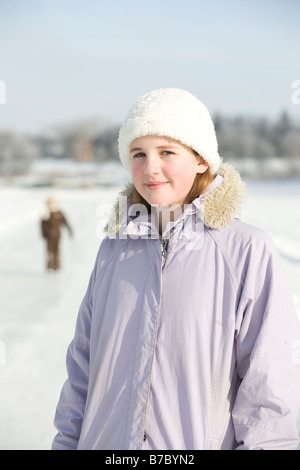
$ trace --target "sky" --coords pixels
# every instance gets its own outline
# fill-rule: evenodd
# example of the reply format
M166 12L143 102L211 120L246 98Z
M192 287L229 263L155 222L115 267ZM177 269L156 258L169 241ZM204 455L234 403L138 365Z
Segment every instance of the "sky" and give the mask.
M171 87L187 89L204 102L212 113L220 113L227 116L242 115L262 116L276 119L284 110L300 121L300 104L292 103L293 83L300 79L300 0L294 0L138 0L0 0L0 84L5 84L5 104L0 104L0 131L10 129L26 133L42 133L54 126L84 119L99 119L110 124L120 124L135 101L143 94L156 88Z

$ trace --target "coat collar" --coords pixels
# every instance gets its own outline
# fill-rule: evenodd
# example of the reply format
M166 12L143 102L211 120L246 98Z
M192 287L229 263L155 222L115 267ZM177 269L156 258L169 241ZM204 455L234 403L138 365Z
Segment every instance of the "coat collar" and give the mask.
M228 163L221 163L218 173L222 178L221 184L216 184L212 183L212 189L207 193L206 191L199 199L200 203L197 208L200 217L208 228L220 230L226 226L232 220L237 217L244 197L244 184L238 172ZM132 198L133 184L129 183L119 195L105 229L108 236L114 238L124 224L124 218L129 204Z

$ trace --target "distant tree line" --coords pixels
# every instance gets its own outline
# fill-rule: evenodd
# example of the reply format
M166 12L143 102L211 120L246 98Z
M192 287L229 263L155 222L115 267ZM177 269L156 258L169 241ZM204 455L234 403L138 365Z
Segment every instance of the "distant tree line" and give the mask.
M282 157L295 158L300 157L300 125L293 122L286 112L283 112L277 120L273 122L265 118L254 118L236 117L232 118L224 117L218 114L213 117L218 138L220 154L226 159L231 157L240 158L251 157L257 159L268 157Z
M0 175L7 176L23 174L29 171L32 163L37 159L50 158L60 159L65 158L72 159L79 162L86 161L102 162L113 159L118 159L118 149L117 145L119 126L108 126L96 119L91 119L56 127L47 133L35 137L22 135L12 131L0 131ZM219 145L219 152L225 161L233 159L240 160L247 159L262 160L274 157L291 160L299 160L300 154L300 124L293 121L285 111L274 121L264 118L236 117L230 118L217 113L213 118Z

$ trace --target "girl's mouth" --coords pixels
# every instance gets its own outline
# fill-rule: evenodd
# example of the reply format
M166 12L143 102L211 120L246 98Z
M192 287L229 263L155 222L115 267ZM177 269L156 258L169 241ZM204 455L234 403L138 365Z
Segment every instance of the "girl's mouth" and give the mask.
M167 183L168 182L160 181L155 181L147 183L146 182L146 186L151 190L156 190L160 189L166 185Z

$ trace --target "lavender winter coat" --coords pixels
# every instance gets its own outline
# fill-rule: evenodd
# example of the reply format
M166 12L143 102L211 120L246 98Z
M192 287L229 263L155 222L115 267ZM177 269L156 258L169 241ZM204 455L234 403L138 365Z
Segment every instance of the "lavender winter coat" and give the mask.
M273 242L265 233L235 218L242 199L243 186L237 173L228 165L222 165L219 175L207 193L188 207L171 233L166 254L161 252L162 242L160 237L149 237L149 223L141 217L133 219L123 215L116 227L110 223L109 235L102 242L85 297L80 308L75 335L67 354L68 379L63 388L56 413L55 422L59 432L54 440L53 449L271 449L295 449L299 443L296 423L300 402L299 348L300 326ZM130 197L131 187L124 194Z

